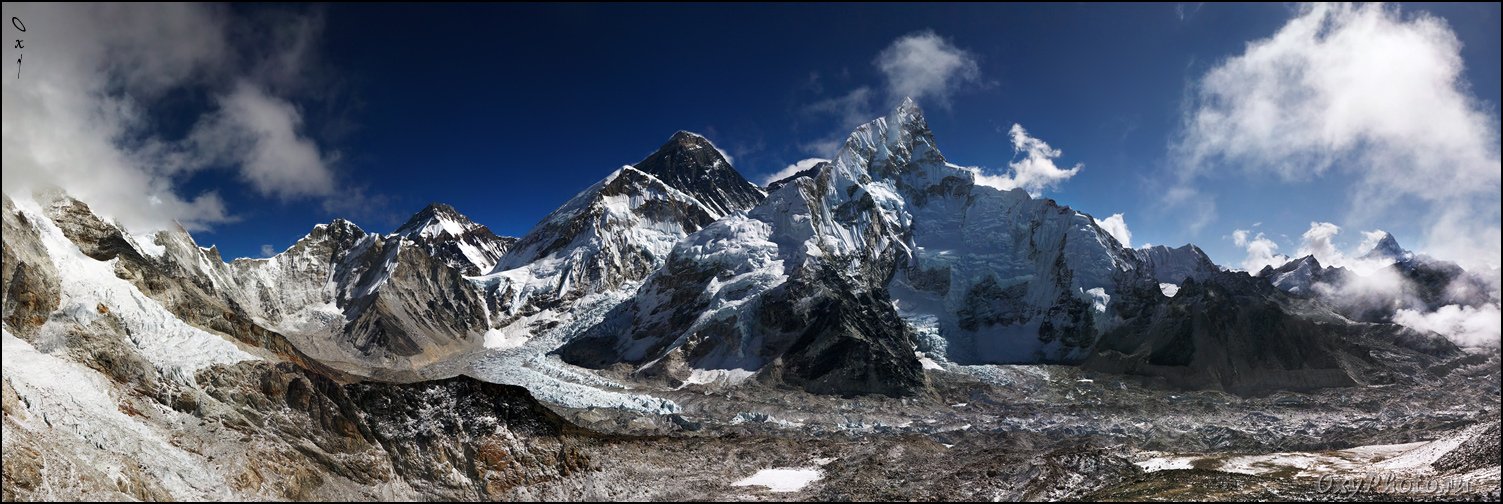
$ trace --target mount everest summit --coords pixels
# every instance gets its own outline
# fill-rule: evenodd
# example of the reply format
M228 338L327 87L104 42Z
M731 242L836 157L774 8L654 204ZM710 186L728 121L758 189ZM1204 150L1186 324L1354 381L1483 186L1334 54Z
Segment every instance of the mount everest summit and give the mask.
M235 484L184 475L208 456L162 440L171 425L212 419L304 464L340 488L391 481L367 497L534 498L519 481L554 481L590 465L576 448L596 442L542 405L568 409L576 420L608 418L612 408L662 415L675 429L702 429L684 387L725 387L737 394L904 401L955 393L955 376L986 375L1015 364L1116 377L1151 390L1202 391L1254 398L1320 390L1437 383L1478 360L1440 335L1394 323L1399 310L1433 311L1447 305L1497 306L1497 288L1486 278L1404 249L1389 235L1362 259L1384 264L1373 273L1328 267L1309 256L1251 274L1219 268L1197 246L1128 248L1084 213L1026 193L978 184L973 171L946 160L918 105L907 99L888 115L855 128L833 159L762 188L744 179L707 138L680 130L645 159L617 168L567 201L521 237L500 237L446 204L430 204L390 233L371 232L343 219L319 225L289 248L269 258L225 260L181 228L136 236L65 194L5 195L3 272L7 446L41 447L54 414L86 415L99 425L65 435L71 460L106 460L100 488L117 479L155 483L121 492L143 498L215 495L216 484L259 496L257 484L288 490L284 498L317 497L296 474L234 471ZM120 454L102 457L92 445L123 440L173 462L148 475L129 473ZM418 416L496 450L486 456L453 439L438 440ZM1372 273L1401 279L1397 290L1360 289ZM51 367L70 374L68 389L33 373ZM66 402L69 394L86 394L93 402ZM230 443L211 434L195 442ZM434 481L435 470L459 475Z

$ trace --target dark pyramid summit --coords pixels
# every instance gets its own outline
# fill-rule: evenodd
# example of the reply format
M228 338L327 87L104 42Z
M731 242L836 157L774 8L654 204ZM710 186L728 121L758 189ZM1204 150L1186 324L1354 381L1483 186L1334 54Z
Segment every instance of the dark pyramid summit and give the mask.
M668 185L692 195L708 208L722 215L750 209L766 196L757 186L743 178L708 140L701 136L687 131L678 131L655 152L633 166L638 170L653 175Z
M1385 232L1383 238L1369 251L1362 256L1365 259L1384 259L1403 260L1412 254L1400 246L1394 237L1390 234Z

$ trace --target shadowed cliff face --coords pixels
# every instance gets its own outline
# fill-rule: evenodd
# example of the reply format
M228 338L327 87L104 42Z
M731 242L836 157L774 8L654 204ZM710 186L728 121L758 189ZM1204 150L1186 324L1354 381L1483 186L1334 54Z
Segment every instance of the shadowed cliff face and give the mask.
M1351 324L1317 303L1289 298L1261 279L1224 271L1202 281L1186 280L1175 297L1145 305L1128 323L1105 334L1098 343L1095 354L1083 364L1090 369L1150 377L1176 388L1212 388L1242 395L1262 395L1284 390L1303 391L1332 387L1391 383L1410 373L1429 374L1423 368L1458 355L1460 351L1446 339L1387 324ZM1408 362L1394 359L1392 355L1403 355Z

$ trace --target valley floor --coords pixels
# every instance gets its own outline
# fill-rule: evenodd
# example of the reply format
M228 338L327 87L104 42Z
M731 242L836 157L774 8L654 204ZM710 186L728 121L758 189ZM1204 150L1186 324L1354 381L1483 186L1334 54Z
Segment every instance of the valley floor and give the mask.
M629 400L654 412L608 407L553 407L566 418L611 440L596 447L596 459L609 461L599 471L532 487L533 496L549 498L765 500L1018 500L1179 500L1467 500L1499 494L1499 360L1496 354L1476 353L1442 382L1350 388L1245 398L1219 392L1170 391L1136 379L1085 372L1069 366L964 366L928 361L931 395L901 399L872 396L837 398L735 383L743 377L733 372L707 374L691 383L640 382L621 376L600 376L543 357L527 363L553 377L589 376L593 393Z
M87 356L84 365L48 355L7 333L5 351L4 500L93 499L165 499L758 500L1301 500L1467 500L1499 495L1499 355L1480 353L1462 360L1444 381L1243 398L1219 392L1169 390L1131 378L1093 373L1066 366L964 366L932 361L926 366L930 393L916 397L829 397L763 386L738 386L739 373L708 373L689 383L647 382L579 369L530 352L498 353L472 363L468 372L488 381L526 380L529 390L493 386L467 377L411 384L334 384L287 364L251 362L205 369L190 383L134 383L112 364ZM506 375L482 374L503 362Z

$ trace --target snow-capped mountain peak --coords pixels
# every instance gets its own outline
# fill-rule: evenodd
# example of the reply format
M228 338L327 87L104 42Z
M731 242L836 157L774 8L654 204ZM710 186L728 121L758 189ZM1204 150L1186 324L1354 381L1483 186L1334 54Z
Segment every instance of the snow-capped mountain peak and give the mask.
M836 165L847 168L864 167L874 179L897 174L894 168L944 165L945 159L936 146L932 133L928 126L921 108L910 97L906 99L887 116L864 124L850 134L836 159Z
M431 238L447 233L451 236L458 236L478 225L459 213L451 206L441 203L431 203L413 216L395 231L396 234L414 238L420 237Z
M760 204L745 215L723 219L680 241L665 265L645 281L637 297L604 322L559 350L564 360L590 367L624 362L673 374L695 369L771 370L767 378L817 391L895 394L921 385L923 377L913 353L915 326L923 331L929 344L948 339L948 358L955 362L1005 362L1070 361L1083 357L1099 331L1113 323L1125 292L1158 287L1143 275L1137 259L1096 226L1089 216L1018 191L1005 192L974 184L972 172L945 161L917 103L906 99L891 114L856 127L833 162L783 182ZM839 354L811 353L807 348L845 347Z
M389 236L397 236L413 241L430 255L466 275L478 275L491 270L505 253L516 243L517 238L497 236L485 226L476 223L447 204L432 203L414 215Z
M1260 276L1268 277L1273 285L1291 293L1301 294L1310 292L1313 284L1317 282L1324 269L1317 259L1312 256L1308 255L1292 261L1278 268L1267 267L1261 272Z
M1411 252L1403 248L1391 234L1385 232L1383 237L1368 251L1362 256L1365 259L1388 259L1396 261L1407 259L1413 256Z
M749 209L766 197L764 192L739 174L716 146L703 136L687 131L678 131L653 153L632 166L636 169L653 176L670 186L691 195L719 216Z

